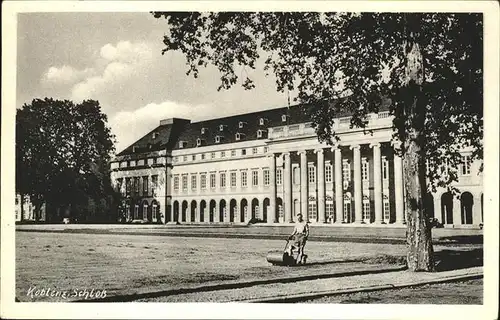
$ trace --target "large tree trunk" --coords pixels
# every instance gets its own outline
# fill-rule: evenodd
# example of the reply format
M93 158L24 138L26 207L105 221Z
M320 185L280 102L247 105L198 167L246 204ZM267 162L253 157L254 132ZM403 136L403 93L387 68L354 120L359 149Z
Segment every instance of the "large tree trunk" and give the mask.
M407 226L407 243L408 247L407 262L410 271L434 271L434 254L432 242L431 228L428 217L428 206L423 202L428 200L425 196L427 192L426 169L425 159L426 155L425 148L425 135L424 131L426 110L420 99L423 80L423 64L422 55L418 43L414 42L407 47L412 49L407 56L406 74L407 84L403 91L406 96L405 110L406 132L403 143L403 157L405 197L405 214Z

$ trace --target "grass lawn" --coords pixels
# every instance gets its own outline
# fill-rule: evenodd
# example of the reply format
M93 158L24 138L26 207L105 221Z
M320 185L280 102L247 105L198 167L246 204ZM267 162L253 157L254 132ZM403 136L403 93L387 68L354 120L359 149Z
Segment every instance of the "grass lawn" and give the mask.
M376 258L382 255L403 256L406 248L402 245L308 242L305 249L309 256L308 266L300 268L271 266L266 260L268 250L282 250L285 242L277 240L239 239L214 239L144 236L136 235L77 234L16 232L16 296L21 301L35 301L27 293L29 287L46 288L53 290L93 289L98 290L106 290L108 295L140 293L231 281L250 280L273 277L301 276L310 273L341 271L348 271L361 263L358 259L374 258L366 263L394 263L394 261L386 261ZM36 301L60 301L60 298L34 297Z

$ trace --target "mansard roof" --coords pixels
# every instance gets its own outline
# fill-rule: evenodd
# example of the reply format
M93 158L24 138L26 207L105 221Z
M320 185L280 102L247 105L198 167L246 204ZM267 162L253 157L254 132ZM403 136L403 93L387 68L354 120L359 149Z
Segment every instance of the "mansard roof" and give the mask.
M259 139L258 134L258 130L267 130L271 127L311 122L310 115L312 105L295 105L290 107L284 107L248 113L225 117L193 122L183 119L178 119L162 120L159 126L118 154L118 156L133 154L166 149L171 150L194 148L198 146L205 146L216 145L261 139L268 137L264 134ZM335 112L335 117L345 117L353 113L340 107ZM379 108L379 111L388 110L390 105L385 100ZM236 133L242 134L240 140L236 140ZM244 122L243 128L239 128L239 122ZM281 118L286 115L286 122ZM223 126L223 131L219 130L221 125ZM199 140L202 145L196 145ZM153 140L153 133L157 136ZM219 137L218 142L215 141L217 136ZM180 146L180 142L183 142L183 147ZM202 134L202 128L204 128L204 134ZM261 119L263 119L263 124L261 124Z
M165 121L161 121L159 126L152 130L141 138L119 153L118 156L122 156L136 153L140 153L156 151L167 149L172 149L176 142L179 135L184 129L185 126L189 124L189 120L175 118Z

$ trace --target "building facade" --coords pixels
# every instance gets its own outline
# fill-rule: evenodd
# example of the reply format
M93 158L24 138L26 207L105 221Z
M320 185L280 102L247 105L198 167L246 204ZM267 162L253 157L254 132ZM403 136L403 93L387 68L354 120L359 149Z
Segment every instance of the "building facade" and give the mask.
M302 107L275 109L198 122L181 119L161 120L159 126L115 157L111 164L113 182L125 197L124 218L128 221L163 223L246 224L250 222L275 223L291 223L299 211L311 223L345 226L354 225L371 225L404 226L403 160L392 151L392 118L387 110L381 109L378 114L368 115L370 134L365 134L362 129L350 129L350 118L348 114L339 114L339 118L334 120L334 129L341 140L333 147L319 141ZM431 196L431 215L446 226L477 226L483 222L482 203L482 175L479 171L480 162L471 162L468 152L464 151L458 181L455 185L461 193L458 199L445 190L439 190Z
M26 195L22 196L20 194L16 194L15 201L15 222L26 221L46 221L45 204L42 205L40 209L38 220L36 218L35 206L32 203L29 196Z

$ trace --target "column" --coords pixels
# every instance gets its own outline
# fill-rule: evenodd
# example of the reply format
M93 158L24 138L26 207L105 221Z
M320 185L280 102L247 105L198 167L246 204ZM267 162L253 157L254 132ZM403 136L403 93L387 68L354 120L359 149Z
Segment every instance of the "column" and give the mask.
M318 169L317 174L318 198L318 223L325 223L326 219L325 212L325 180L324 157L324 153L323 149L319 149L315 151L317 155L317 165Z
M171 220L169 221L165 221L168 222L177 222L177 220L174 214L174 206L172 202L172 205L170 207L170 218Z
M394 154L394 177L395 199L395 203L396 217L395 224L405 224L404 209L404 194L403 175L403 171L402 158L396 154Z
M375 143L370 145L373 149L374 165L374 199L375 219L375 223L384 223L383 213L382 206L382 187L381 156L380 143Z
M481 197L480 193L476 194L475 193L473 200L473 206L472 208L473 212L472 223L475 225L480 225L478 224L482 223L481 214Z
M441 223L443 223L442 219L441 208L441 194L439 194L435 193L437 194L432 194L433 198L434 214L434 218L435 218Z
M336 218L335 223L341 224L343 220L343 194L342 159L341 150L339 146L335 146L337 147L331 149L334 151L334 159L335 165L334 163L335 177L335 206Z
M454 194L453 197L453 225L455 226L462 225L462 212L461 203L460 199L457 199L457 195Z
M308 171L307 164L307 152L304 150L297 153L300 155L300 176L301 174L300 183L300 194L301 212L305 221L309 221L308 206L308 182L307 169Z
M214 222L223 222L221 221L220 220L220 200L218 199L216 200L215 201L216 205L215 203L214 214Z
M276 159L274 153L269 156L270 163L270 167L269 171L270 181L269 180L270 186L269 205L269 209L267 213L267 219L266 223L267 222L273 221L271 222L276 223L278 222L276 211L276 194L277 190L275 178L276 178Z
M353 151L354 162L353 160L354 168L354 209L355 209L353 222L359 222L359 223L363 222L362 215L362 192L361 169L360 145L354 145L349 148Z
M285 164L283 178L285 193L284 200L283 198L285 212L284 213L285 223L294 221L292 219L292 177L290 153L283 153Z
M188 200L187 203L186 215L186 219L185 222L192 222L191 219L191 201Z

